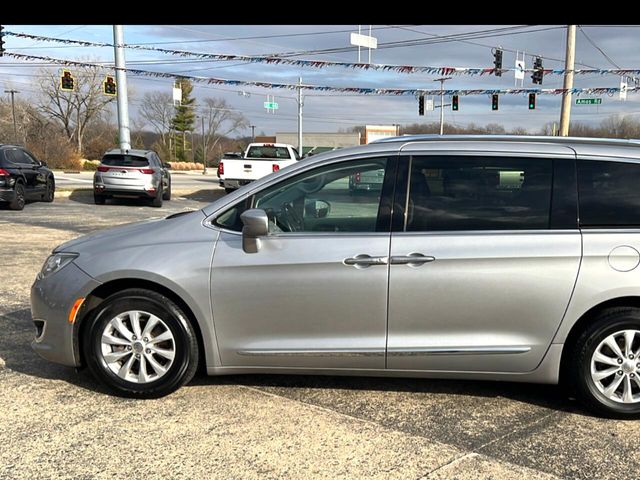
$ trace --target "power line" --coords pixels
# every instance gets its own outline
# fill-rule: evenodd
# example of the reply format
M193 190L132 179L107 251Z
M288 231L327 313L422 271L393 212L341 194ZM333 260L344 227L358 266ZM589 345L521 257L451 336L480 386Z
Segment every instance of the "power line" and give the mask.
M127 68L123 70L132 74L145 75L160 78L174 79L178 77L185 78L198 83L251 86L268 89L280 89L295 90L300 88L313 91L328 91L348 93L355 93L365 95L434 95L438 94L451 95L486 95L491 94L514 95L534 93L557 95L569 92L577 94L583 93L598 94L615 94L621 90L617 87L602 87L559 89L525 88L491 89L464 89L430 90L415 88L404 89L400 88L341 87L303 84L303 85L217 78L213 77L203 77L180 75L172 73ZM72 67L107 68L100 64L36 56L8 52L4 55L18 59L47 61L58 65ZM640 86L626 89L629 93L640 90Z
M614 66L615 68L620 69L620 66L611 59L603 50L603 49L598 46L586 33L579 24L578 28L586 39L588 40L591 45L595 48L606 58L608 62Z
M169 44L192 43L218 42L229 41L237 41L259 39L294 37L320 35L325 35L341 33L348 33L353 31L353 29L343 29L345 30L322 31L298 33L261 35L240 37L227 37L220 39L202 39L194 40L172 41L150 42L143 42L132 44L130 45L152 45ZM385 26L382 27L375 27L371 30L383 30L397 27Z

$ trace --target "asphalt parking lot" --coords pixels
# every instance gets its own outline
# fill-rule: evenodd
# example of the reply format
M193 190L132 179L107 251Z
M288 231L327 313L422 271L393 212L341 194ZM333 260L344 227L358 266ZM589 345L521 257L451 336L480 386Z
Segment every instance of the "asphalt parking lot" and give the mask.
M640 421L615 421L592 417L554 386L431 380L304 376L269 376L197 377L187 386L166 398L142 402L109 396L88 373L44 362L30 348L33 332L29 308L29 288L50 250L63 241L103 228L202 206L224 193L218 189L180 192L160 210L139 201L117 200L104 206L95 206L87 192L75 192L50 204L32 202L22 212L0 211L0 478L330 478L467 479L490 478L590 478L605 479L636 478L640 469Z

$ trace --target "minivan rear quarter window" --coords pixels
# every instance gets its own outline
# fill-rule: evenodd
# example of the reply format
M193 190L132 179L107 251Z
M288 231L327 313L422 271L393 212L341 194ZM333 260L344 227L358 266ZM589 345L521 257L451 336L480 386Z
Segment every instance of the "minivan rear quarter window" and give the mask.
M578 180L580 227L640 227L640 164L610 161L578 160Z
M148 158L144 157L118 154L110 154L104 156L101 162L103 165L110 166L135 167L144 167L149 166Z

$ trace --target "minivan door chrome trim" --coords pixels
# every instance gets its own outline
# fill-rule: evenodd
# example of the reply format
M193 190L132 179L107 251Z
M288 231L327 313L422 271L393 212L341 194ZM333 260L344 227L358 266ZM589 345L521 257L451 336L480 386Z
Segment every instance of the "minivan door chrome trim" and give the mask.
M503 354L520 354L529 352L532 348L528 346L484 346L482 347L431 347L409 348L398 348L390 349L387 354L394 356L407 356L430 355L471 355L484 354L488 355Z
M248 356L293 356L316 357L356 357L385 356L385 349L321 349L317 350L299 349L246 349L237 351L237 355Z

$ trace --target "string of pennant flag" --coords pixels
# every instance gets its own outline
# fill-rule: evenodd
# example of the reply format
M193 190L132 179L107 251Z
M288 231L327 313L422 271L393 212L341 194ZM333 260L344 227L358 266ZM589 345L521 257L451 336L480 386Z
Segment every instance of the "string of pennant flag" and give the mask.
M484 89L422 89L412 88L406 89L388 88L341 87L304 84L272 83L272 82L226 79L213 77L191 76L129 68L119 69L133 75L172 79L187 79L195 83L236 86L294 90L300 89L309 91L332 92L351 94L400 96L447 95L458 95L462 96L475 95L523 95L527 94L560 95L569 92L573 94L614 95L622 90L630 93L640 91L640 86L624 88L614 87L603 87L560 89L526 88ZM62 59L45 56L28 55L9 52L5 52L5 56L28 61L37 61L69 67L90 68L116 70L116 67L94 63Z
M124 44L123 47L130 49L152 51L182 57L190 57L200 59L209 59L213 61L240 61L250 63L279 64L301 67L317 68L338 67L364 70L383 71L391 71L406 74L421 73L443 75L489 75L504 72L534 72L536 68L521 68L467 67L432 66L385 64L373 64L357 62L348 62L296 59L276 56L202 53L143 45ZM24 33L7 31L3 35L45 42L52 42L89 47L115 47L110 43L58 38ZM609 69L587 68L585 69L574 69L573 73L577 75L608 75L629 76L640 75L640 69ZM543 75L563 75L572 70L562 69L542 69Z

